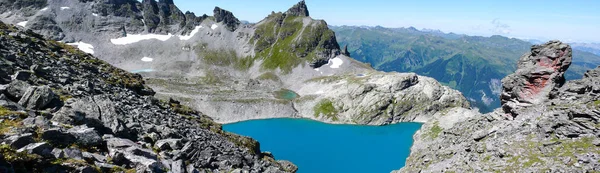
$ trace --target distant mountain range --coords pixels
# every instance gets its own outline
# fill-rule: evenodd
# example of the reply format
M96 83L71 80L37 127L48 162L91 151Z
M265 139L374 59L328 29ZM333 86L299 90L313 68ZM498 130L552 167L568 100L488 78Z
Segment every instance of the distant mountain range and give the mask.
M571 43L571 45L574 49L589 52L600 56L600 43Z
M376 69L384 71L411 72L432 77L446 85L459 90L482 112L489 112L500 106L499 96L501 88L501 79L515 70L518 59L521 55L530 50L532 43L518 39L499 36L484 37L478 36L470 36L451 33L445 33L435 30L418 30L412 27L406 28L365 27L347 26L335 26L331 27L336 33L339 44L348 46L348 50L353 58L372 65ZM588 70L600 65L600 56L577 49L573 53L573 64L567 72L566 79L579 79Z

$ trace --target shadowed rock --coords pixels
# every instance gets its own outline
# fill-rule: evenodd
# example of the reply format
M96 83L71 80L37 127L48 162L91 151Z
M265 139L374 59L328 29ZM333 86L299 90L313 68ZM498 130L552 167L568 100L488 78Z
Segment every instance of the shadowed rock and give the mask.
M216 8L213 10L216 22L223 22L228 30L232 31L236 30L239 25L240 25L240 21L234 16L232 12L222 9L218 7L214 7Z
M309 16L309 12L305 2L306 1L302 0L302 1L295 5L286 12L287 15L298 16L308 17Z
M572 60L572 50L570 46L559 41L551 41L545 44L532 46L531 52L527 53L520 58L517 71L502 80L503 87L503 91L500 98L502 105L502 109L513 116L517 114L516 110L520 108L542 103L548 100L552 92L565 83L564 73L568 68Z

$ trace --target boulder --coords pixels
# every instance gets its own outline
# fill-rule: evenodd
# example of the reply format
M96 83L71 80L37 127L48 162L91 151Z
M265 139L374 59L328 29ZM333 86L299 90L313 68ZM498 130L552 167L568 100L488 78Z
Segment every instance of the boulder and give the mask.
M83 155L81 151L81 150L74 148L67 148L63 149L66 158L78 160L83 160Z
M65 158L65 154L63 150L62 149L54 148L51 152L51 153L55 158L59 159L61 158Z
M52 153L53 148L47 143L45 142L41 142L39 143L32 143L28 145L17 150L17 152L26 152L30 154L36 154L45 157L52 157L54 156Z
M182 144L181 139L164 139L162 140L158 140L155 144L155 148L157 148L161 150L177 150L182 148L183 147Z
M76 138L72 135L68 133L62 131L61 129L57 128L52 128L54 129L49 129L42 132L41 137L43 140L47 141L51 144L58 147L65 147L70 145L75 142Z
M8 137L4 142L14 148L21 148L31 143L33 143L35 142L31 133L25 133L27 134L22 134Z
M30 76L31 78L32 73L30 71L20 70L22 71L18 71L13 75L12 80L18 80L25 81L29 80Z
M17 80L13 80L12 82L8 84L8 87L7 87L5 92L6 96L7 96L14 101L18 101L24 95L26 91L30 86L29 84L23 81Z
M183 160L177 160L173 162L172 161L171 168L171 172L174 173L185 173L185 162L184 164Z
M29 127L35 127L46 128L50 127L50 122L43 116L38 116L34 117L30 117L23 120L23 125Z
M35 87L37 86L31 86L33 87L29 87L23 96L19 101L19 104L23 106L28 109L34 109L34 110L46 108L52 101L58 100L59 97L47 86Z
M564 73L565 73L572 61L572 50L570 46L559 41L551 41L541 45L536 45L532 46L531 51L523 55L518 62L518 68L516 72L506 77L502 80L503 90L500 97L502 105L502 109L507 113L514 117L518 114L517 112L520 108L543 103L549 99L552 92L565 83Z
M98 162L107 162L107 158L106 156L95 153L86 152L82 152L82 155L85 160L92 160Z
M296 165L289 161L285 160L278 160L277 162L282 166L285 171L291 172L295 172L299 169L298 168Z
M76 143L83 146L97 146L102 145L102 139L98 133L93 129L95 128L90 128L85 125L80 125L82 126L77 126L70 129L67 132L72 135L77 139Z

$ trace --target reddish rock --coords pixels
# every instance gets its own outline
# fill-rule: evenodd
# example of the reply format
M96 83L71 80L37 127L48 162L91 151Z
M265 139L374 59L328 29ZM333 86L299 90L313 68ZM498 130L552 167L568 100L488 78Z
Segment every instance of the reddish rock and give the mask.
M558 87L562 86L565 82L564 74L571 63L572 59L572 50L570 46L559 41L551 41L541 45L535 45L531 47L531 52L524 54L520 59L518 63L518 68L516 72L506 77L502 81L503 87L503 91L500 97L503 110L507 113L514 117L519 108L542 103L548 100L552 92L556 91Z

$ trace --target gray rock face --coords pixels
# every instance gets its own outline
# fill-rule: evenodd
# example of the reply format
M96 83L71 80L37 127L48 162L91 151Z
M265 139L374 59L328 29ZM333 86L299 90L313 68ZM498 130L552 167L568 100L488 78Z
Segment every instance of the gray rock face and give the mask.
M223 22L226 26L229 31L233 31L237 29L240 24L240 21L234 16L232 12L222 9L218 7L214 7L216 8L213 10L216 22Z
M26 146L21 148L16 151L19 152L26 152L30 154L35 154L46 157L48 156L52 156L52 148L48 143L44 142L39 142L41 143L31 143Z
M562 83L564 71L568 68L571 58L569 46L557 41L552 41L540 46L534 46L531 53L526 54L521 60L516 73L506 78L503 96L506 99L502 109L498 109L491 113L482 115L462 108L456 108L444 113L438 113L415 134L413 146L405 167L397 172L488 172L580 172L600 170L600 148L597 144L600 118L600 82L599 67L587 72L582 79ZM506 110L506 104L527 103L522 105L510 106ZM544 80L541 85L532 85L532 83Z
M508 76L502 80L503 90L501 97L502 109L514 116L517 114L516 109L526 106L540 104L548 100L553 89L562 86L565 81L564 74L571 63L572 59L572 50L570 46L558 41L552 41L545 44L532 46L531 52L522 56L518 63L518 69L515 73Z
M76 138L70 134L64 132L60 129L56 128L52 129L49 129L42 132L41 138L47 141L55 146L62 147L66 147L71 144L76 140Z
M28 88L29 88L29 84L23 81L17 80L13 80L8 86L5 91L7 96L12 99L17 101L23 97L23 96Z
M14 148L21 148L31 143L33 143L35 142L31 133L27 133L25 134L18 135L14 136L11 136L6 139L5 139L3 143L5 143L9 145Z
M23 96L19 101L19 103L23 106L28 109L39 109L46 108L52 101L56 101L59 97L47 86L37 87L33 86L35 87L29 87Z
M308 17L309 16L309 12L305 2L304 0L303 0L299 2L299 3L295 5L286 12L286 14L294 16Z
M77 126L70 129L67 132L72 135L77 139L76 143L82 146L97 146L101 145L103 141L101 137L99 135L94 128L88 128L87 126L83 125L81 126Z

